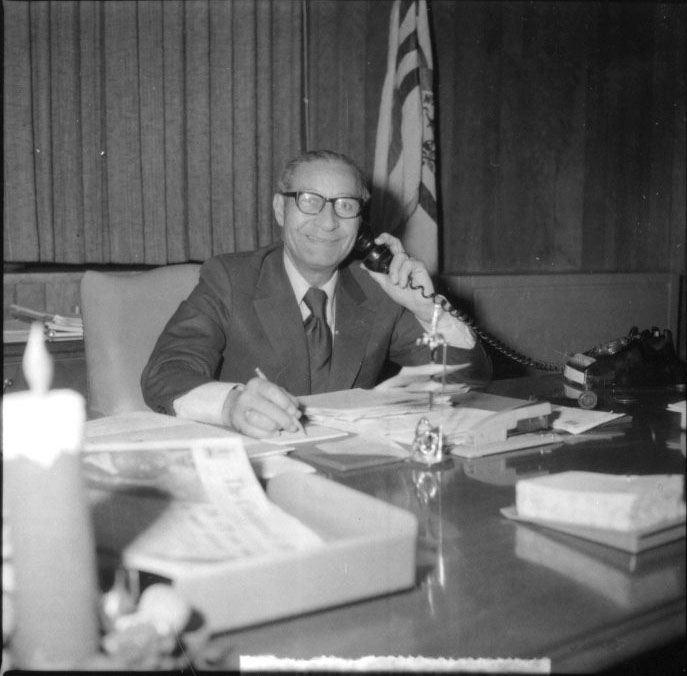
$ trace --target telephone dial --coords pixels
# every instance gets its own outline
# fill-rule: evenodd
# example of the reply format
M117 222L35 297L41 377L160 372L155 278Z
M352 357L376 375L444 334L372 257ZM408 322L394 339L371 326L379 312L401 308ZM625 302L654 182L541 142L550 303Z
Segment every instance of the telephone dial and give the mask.
M566 397L577 398L580 408L594 408L598 401L598 394L604 390L615 389L615 399L621 403L626 399L628 404L634 400L633 390L645 388L673 386L679 391L684 392L687 381L687 364L678 358L674 348L671 331L666 328L662 331L655 327L640 332L637 327L632 327L627 336L597 346L584 352L573 355L567 360L564 371L564 386Z
M617 387L674 386L683 391L687 382L687 365L677 357L669 329L661 331L656 327L641 332L634 326L627 336L568 357L565 364L536 360L520 354L492 336L479 326L474 319L454 308L446 298L436 293L428 293L421 284L415 284L411 278L409 286L440 305L443 310L470 326L479 338L498 352L518 363L539 370L564 373L566 397L576 399L581 408L594 408L598 400L595 390ZM370 226L364 222L360 227L354 247L354 253L370 270L387 274L393 255L387 246L376 244Z

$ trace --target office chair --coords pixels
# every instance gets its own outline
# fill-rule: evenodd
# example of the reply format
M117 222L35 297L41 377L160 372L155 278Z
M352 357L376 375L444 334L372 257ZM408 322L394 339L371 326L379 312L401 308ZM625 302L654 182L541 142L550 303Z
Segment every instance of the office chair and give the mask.
M89 417L107 416L138 410L151 410L144 402L140 385L140 377L158 337L171 316L197 283L200 266L196 264L182 264L162 267L135 274L115 274L87 271L81 280L81 304L84 332L88 390Z

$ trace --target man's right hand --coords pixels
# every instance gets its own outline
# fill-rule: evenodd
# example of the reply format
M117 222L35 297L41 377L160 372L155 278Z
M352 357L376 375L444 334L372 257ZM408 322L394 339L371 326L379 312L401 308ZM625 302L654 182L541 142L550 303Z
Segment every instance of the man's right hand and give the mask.
M257 438L268 438L283 430L294 432L299 429L297 421L301 415L297 399L285 390L272 382L257 377L252 379L243 387L237 387L230 391L225 400L222 413L223 423L243 434Z

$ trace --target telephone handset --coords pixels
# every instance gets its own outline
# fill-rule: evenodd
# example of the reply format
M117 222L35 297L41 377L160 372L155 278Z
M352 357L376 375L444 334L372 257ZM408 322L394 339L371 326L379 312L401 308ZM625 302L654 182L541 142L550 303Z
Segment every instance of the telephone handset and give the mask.
M473 330L483 341L502 354L516 362L539 370L563 372L564 364L534 360L513 350L492 336L483 329L470 317L454 308L444 296L436 293L427 293L422 284L415 284L411 278L409 284L410 288L419 290L423 297L430 299L441 305L442 309L470 326ZM388 246L374 243L375 237L368 223L362 223L359 229L353 252L356 257L360 258L365 266L375 272L388 273L393 254Z
M356 241L354 247L354 254L361 259L366 267L375 272L388 273L390 264L394 256L388 246L376 244L374 240L375 238L369 225L363 222L359 229Z

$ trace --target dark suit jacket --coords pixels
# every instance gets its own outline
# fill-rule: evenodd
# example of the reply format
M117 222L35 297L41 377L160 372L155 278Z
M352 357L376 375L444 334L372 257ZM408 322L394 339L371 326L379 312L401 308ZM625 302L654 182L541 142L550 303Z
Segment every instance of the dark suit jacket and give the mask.
M172 401L195 387L213 380L244 383L255 376L255 368L260 367L268 379L296 395L308 394L310 390L307 346L301 313L283 264L283 245L279 243L253 252L219 255L209 260L202 266L198 285L181 305L165 327L142 374L142 387L146 403L155 410L173 414ZM341 268L337 287L335 333L328 389L369 388L377 384L390 362L399 365L423 364L429 361L429 348L415 344L424 331L413 315L390 299L359 265L356 260ZM488 360L479 345L473 350L450 349L450 363L471 362L483 374L489 371Z

